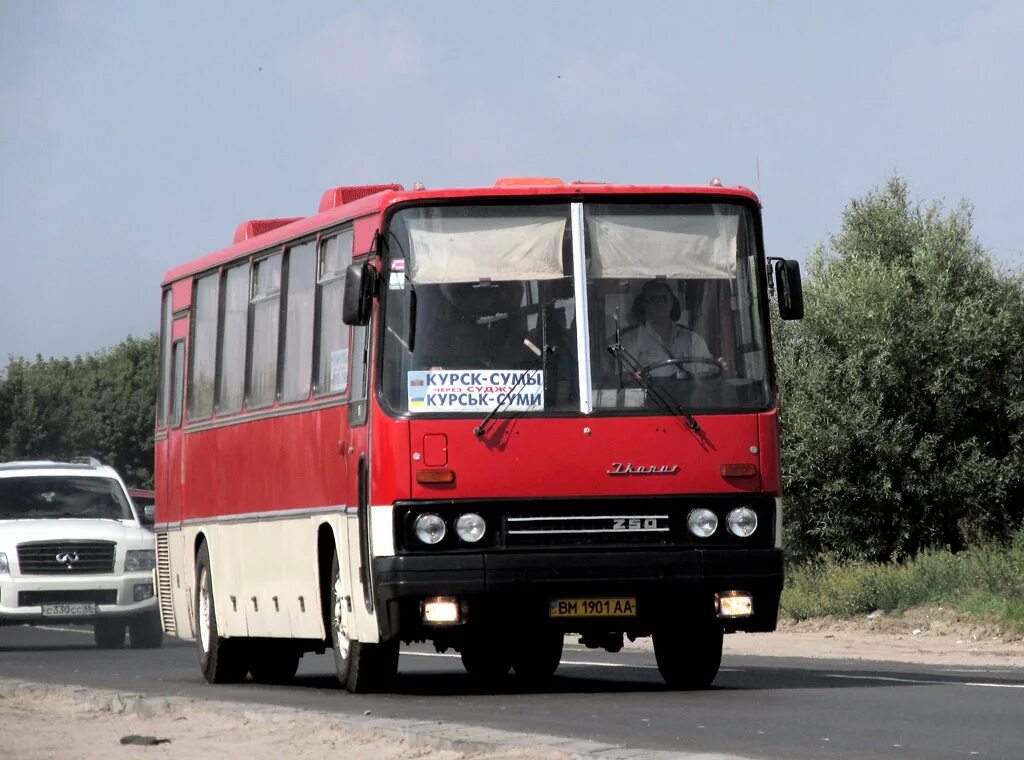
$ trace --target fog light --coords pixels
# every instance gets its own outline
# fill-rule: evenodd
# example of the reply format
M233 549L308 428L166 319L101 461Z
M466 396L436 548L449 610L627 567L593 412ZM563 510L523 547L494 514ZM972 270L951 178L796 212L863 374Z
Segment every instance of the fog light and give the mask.
M730 511L727 516L727 524L730 532L737 537L744 538L748 537L754 533L758 525L757 514L751 509L747 507L740 507Z
M718 526L718 519L714 512L705 508L698 508L691 511L687 518L687 524L690 531L693 535L702 538L706 538L712 535L716 530Z
M467 513L460 516L456 522L456 530L457 534L462 541L469 543L474 543L479 541L484 535L486 528L486 524L482 516L476 513Z
M446 527L444 521L440 516L430 513L424 513L417 517L414 524L414 530L418 539L425 544L432 545L439 543L444 537L446 533Z
M134 586L134 601L139 602L154 597L154 589L152 584L138 584Z
M752 595L745 592L732 591L716 594L715 599L716 611L719 618L751 617L753 613Z
M429 624L454 624L460 622L460 611L457 599L449 597L438 597L430 599L421 601L422 622Z

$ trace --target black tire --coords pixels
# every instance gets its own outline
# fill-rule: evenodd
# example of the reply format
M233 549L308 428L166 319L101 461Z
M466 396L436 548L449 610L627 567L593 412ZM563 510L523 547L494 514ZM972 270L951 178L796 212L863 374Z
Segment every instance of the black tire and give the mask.
M466 671L473 679L483 682L494 682L506 679L512 666L512 657L505 638L492 628L484 628L476 630L468 630L461 649L461 660Z
M342 686L352 693L364 693L378 691L390 685L396 675L399 655L399 643L398 639L377 643L365 643L352 640L348 628L348 603L341 579L339 558L336 549L332 561L330 588L330 634L337 677Z
M711 618L705 620L680 622L657 629L653 636L654 650L659 671L667 685L675 689L695 690L708 688L715 679L721 663L723 638L723 629L716 619Z
M541 628L521 635L510 646L512 668L518 678L530 684L541 684L551 679L560 664L563 647L564 636L561 631Z
M113 618L102 618L95 621L94 626L94 638L97 646L102 649L120 649L124 647L126 628L126 624L123 619Z
M262 645L256 650L252 652L249 671L254 681L264 684L280 685L291 682L295 676L302 653L291 644L274 642Z
M240 639L218 636L211 566L208 548L204 541L199 550L196 560L196 591L195 602L196 640L199 663L204 676L210 684L237 683L244 680L248 671L245 661L245 641Z
M129 641L131 649L150 649L161 648L163 641L163 634L160 617L157 613L133 617L128 621Z

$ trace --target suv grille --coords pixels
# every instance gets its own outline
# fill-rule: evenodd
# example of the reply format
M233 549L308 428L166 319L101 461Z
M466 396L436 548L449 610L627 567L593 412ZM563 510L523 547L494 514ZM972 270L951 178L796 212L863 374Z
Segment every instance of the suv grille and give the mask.
M20 570L23 575L67 575L110 574L114 572L115 543L104 541L79 541L72 540L25 543L17 546Z

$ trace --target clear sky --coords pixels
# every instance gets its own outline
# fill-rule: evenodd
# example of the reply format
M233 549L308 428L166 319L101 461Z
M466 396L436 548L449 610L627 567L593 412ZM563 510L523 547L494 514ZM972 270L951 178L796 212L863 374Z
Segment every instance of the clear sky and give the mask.
M246 219L313 214L324 189L341 184L424 181L429 187L488 185L501 176L535 175L632 183L702 184L714 177L757 190L764 206L768 253L800 259L839 228L846 203L899 172L921 200L969 201L975 206L975 234L1000 262L1019 270L1024 259L1016 181L1024 174L1024 4L1018 0L711 3L699 2L543 1L304 2L0 0L0 368L10 355L50 357L92 352L158 329L159 281L168 268L229 244L236 224Z

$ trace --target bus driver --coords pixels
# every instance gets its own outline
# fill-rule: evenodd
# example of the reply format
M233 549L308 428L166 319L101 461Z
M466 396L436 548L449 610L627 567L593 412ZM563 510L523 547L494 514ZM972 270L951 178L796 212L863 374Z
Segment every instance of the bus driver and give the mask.
M638 324L622 333L621 345L641 368L656 367L647 373L652 377L668 378L675 377L715 377L727 368L724 360L713 356L705 340L691 329L675 322L681 315L681 307L678 299L664 280L651 280L645 283L633 306L633 316Z

